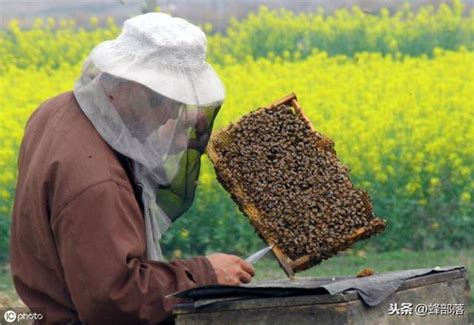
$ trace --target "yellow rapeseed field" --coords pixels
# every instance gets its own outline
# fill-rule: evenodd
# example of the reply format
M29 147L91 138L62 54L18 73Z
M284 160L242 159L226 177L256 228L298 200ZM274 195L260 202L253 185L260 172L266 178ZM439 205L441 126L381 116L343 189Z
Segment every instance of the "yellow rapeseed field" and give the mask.
M382 249L409 247L415 248L449 246L474 245L473 197L474 189L473 171L474 161L474 52L463 46L453 51L436 48L430 55L409 56L398 52L387 55L374 52L359 52L351 56L332 55L313 49L305 58L295 59L295 53L286 51L278 57L270 53L264 58L253 58L249 55L238 60L222 58L222 63L215 66L226 87L227 97L215 124L217 128L225 126L250 110L270 102L292 91L296 92L305 112L318 130L333 139L339 156L351 169L351 177L357 185L368 190L374 202L376 213L389 221L387 232L377 240ZM67 57L63 46L41 58L42 52L32 49L31 63L24 52L9 43L10 49L3 49L0 71L0 226L7 225L11 213L16 177L16 160L25 124L30 114L43 101L50 97L73 88L74 81L80 74L81 65L77 57L69 63L63 59L58 66L57 59ZM199 230L192 218L183 219L180 229L164 240L173 250L175 245L192 250L196 242L203 245L201 251L211 243L225 248L232 240L222 234L245 236L250 229L243 226L236 232L234 224L247 223L243 218L237 218L231 200L216 184L214 173L208 161L204 159L197 201L190 213L198 220L204 220L225 230L212 234L212 229ZM86 31L71 32L65 21L63 28L67 31L62 36L59 28L51 39L52 32L38 31L38 41L54 46L54 38L58 37L64 46L69 40L71 55L83 56L75 37L85 37ZM96 43L117 33L116 25L94 35ZM211 223L209 213L220 212ZM22 54L15 60L15 51Z

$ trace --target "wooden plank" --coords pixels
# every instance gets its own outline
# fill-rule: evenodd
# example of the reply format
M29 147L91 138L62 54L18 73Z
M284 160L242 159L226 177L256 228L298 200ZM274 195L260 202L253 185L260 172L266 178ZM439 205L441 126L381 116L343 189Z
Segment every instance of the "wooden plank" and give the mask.
M429 285L436 283L446 282L449 281L461 278L466 278L466 272L458 270L453 270L451 271L443 272L426 275L405 280L404 282L398 290L398 291L405 290L418 287Z
M283 269L286 274L289 278L292 278L295 274L292 267L292 260L283 253L280 248L275 245L274 243L272 250L273 253L277 259L280 265Z
M308 308L304 306L292 306L287 308L271 309L266 311L258 310L246 310L244 314L238 310L197 314L179 315L175 320L175 324L179 325L198 324L270 324L274 325L303 324L347 324L347 308L345 303L341 303L336 307L329 305L314 305L318 308Z
M353 292L342 294L335 294L333 295L327 294L285 297L265 298L258 298L243 300L229 300L215 303L208 306L196 309L194 303L181 304L176 307L174 311L175 314L204 313L219 311L259 309L274 308L311 305L318 304L328 304L358 300L358 295L354 290Z
M293 92L290 93L286 95L281 98L274 101L270 104L271 105L264 106L268 108L275 107L279 106L283 104L291 105L292 100L297 100L296 94Z

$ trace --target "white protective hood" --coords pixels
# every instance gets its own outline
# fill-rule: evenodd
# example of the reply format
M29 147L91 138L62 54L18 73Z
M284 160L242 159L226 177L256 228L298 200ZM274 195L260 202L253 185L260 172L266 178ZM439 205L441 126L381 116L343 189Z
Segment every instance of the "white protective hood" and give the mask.
M133 164L134 180L142 189L147 247L147 258L154 260L163 260L159 240L172 222L188 209L193 199L200 166L200 159L209 138L213 122L224 98L224 88L216 73L206 61L206 37L200 29L184 20L160 13L148 13L125 21L122 33L114 40L103 42L93 49L86 61L81 76L74 87L74 94L82 110L102 137L113 149L132 160Z

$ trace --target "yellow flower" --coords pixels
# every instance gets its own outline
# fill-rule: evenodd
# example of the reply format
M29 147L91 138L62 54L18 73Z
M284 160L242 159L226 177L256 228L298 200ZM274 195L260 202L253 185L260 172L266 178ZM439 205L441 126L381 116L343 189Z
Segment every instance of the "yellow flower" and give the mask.
M436 230L439 228L439 224L436 222L431 224L431 229Z
M187 229L183 228L180 230L180 234L182 238L187 239L189 236L189 231Z
M435 187L439 186L440 182L439 178L434 177L430 179L430 183L431 187Z
M463 192L461 195L461 199L460 197L462 203L470 203L471 201L471 194L467 192Z
M3 189L1 189L0 192L0 198L4 200L6 200L10 199L10 193L7 191Z
M92 16L89 20L90 25L94 27L96 27L98 25L99 21L99 20L96 16Z
M405 186L405 189L408 193L412 194L418 191L420 187L420 185L418 183L414 182L410 182Z
M422 206L426 206L428 202L426 199L422 199L418 201L419 205Z

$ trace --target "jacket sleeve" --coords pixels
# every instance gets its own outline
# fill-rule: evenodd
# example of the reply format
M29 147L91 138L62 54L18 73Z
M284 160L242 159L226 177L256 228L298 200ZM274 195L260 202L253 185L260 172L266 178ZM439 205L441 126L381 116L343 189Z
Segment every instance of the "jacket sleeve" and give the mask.
M180 301L176 298L164 298L168 294L200 285L217 284L216 276L209 261L204 257L198 257L188 260L179 260L169 263L144 260L145 244L143 219L133 193L125 187L113 181L105 181L87 188L71 200L51 221L53 233L71 297L81 320L92 324L121 323L157 323L169 317L175 304Z

